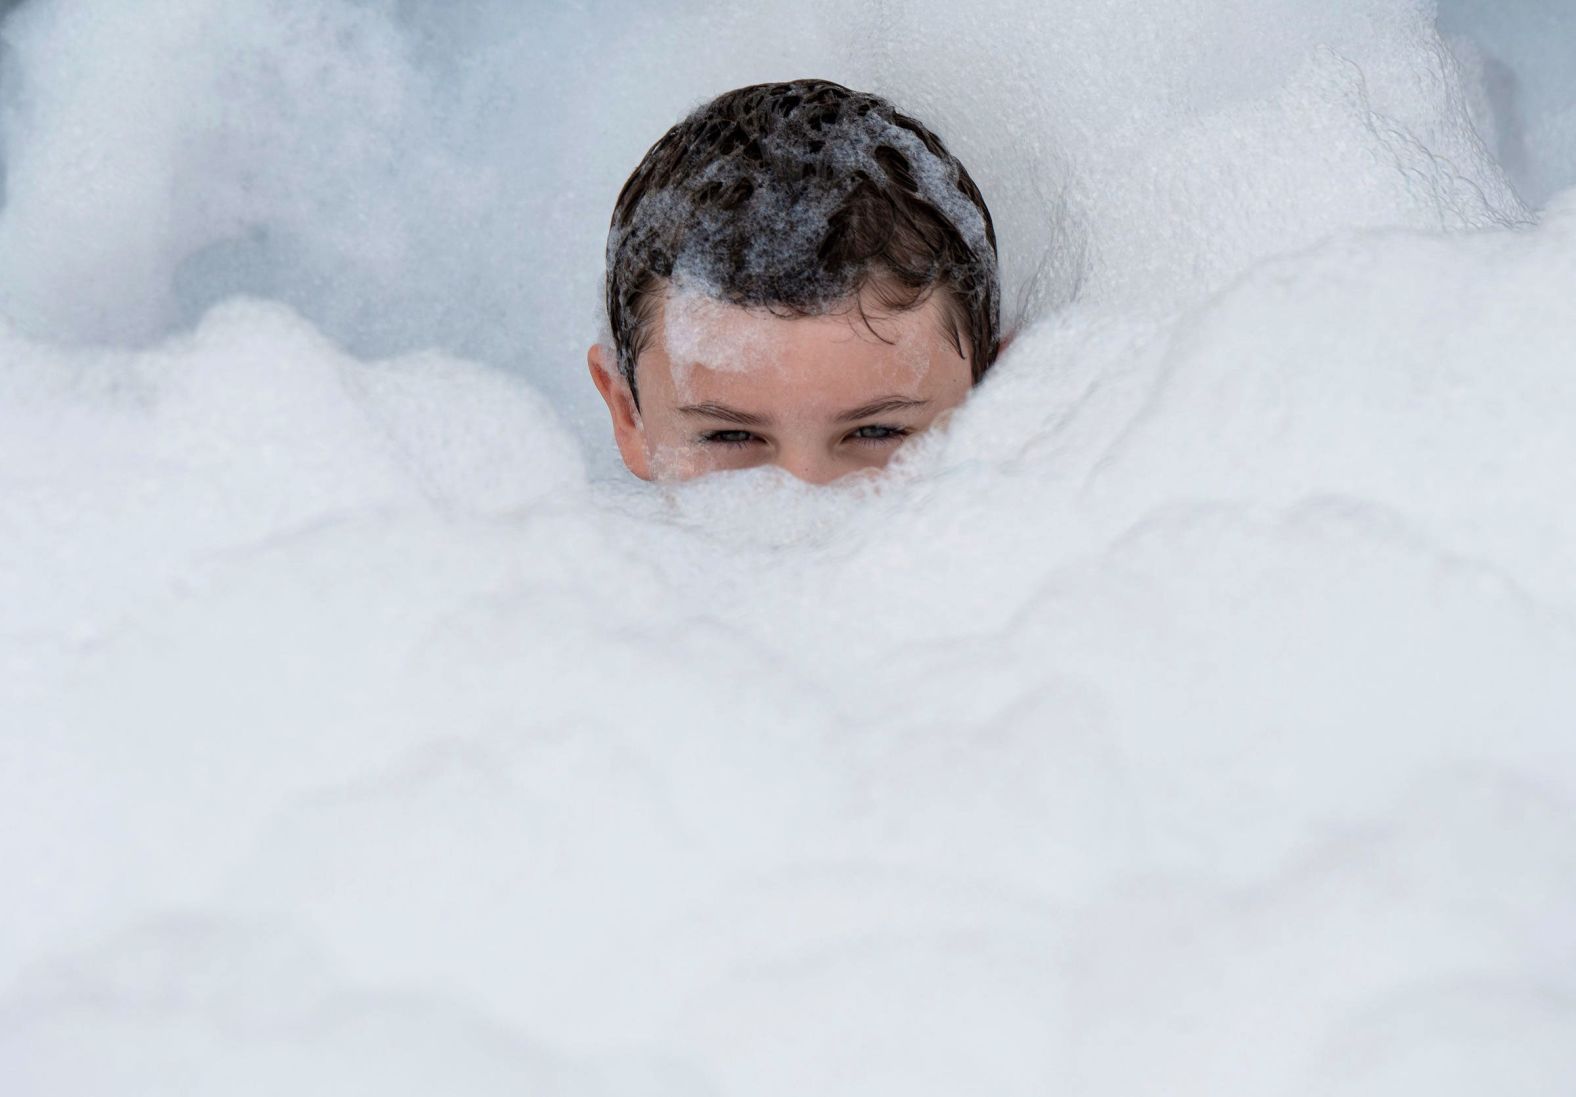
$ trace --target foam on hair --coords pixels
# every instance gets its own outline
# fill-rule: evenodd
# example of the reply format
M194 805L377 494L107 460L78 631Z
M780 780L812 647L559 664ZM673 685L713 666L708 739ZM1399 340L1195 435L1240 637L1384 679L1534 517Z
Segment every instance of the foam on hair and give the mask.
M649 337L652 296L663 279L731 304L816 315L854 299L867 284L878 283L883 307L912 308L938 287L948 290L960 355L965 337L973 346L973 369L977 378L992 361L1000 321L995 232L982 196L962 165L928 129L884 100L819 79L738 88L706 103L666 133L647 153L619 195L607 242L607 306L621 371L633 386L635 362Z

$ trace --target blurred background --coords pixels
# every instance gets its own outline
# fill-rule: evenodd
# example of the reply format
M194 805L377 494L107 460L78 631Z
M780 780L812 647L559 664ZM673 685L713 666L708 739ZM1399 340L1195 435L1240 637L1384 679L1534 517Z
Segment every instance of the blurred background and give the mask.
M0 1097L479 1094L547 1096L1569 1097L1576 1074L1576 370L1576 6L1568 0L563 0L30 0L5 4L0 40ZM996 218L1012 346L947 427L912 440L876 482L813 489L766 469L651 487L623 474L584 369L599 334L605 226L622 180L670 123L725 88L813 74L885 94L943 135L978 180Z
M239 293L283 300L356 355L377 357L432 346L521 373L546 392L584 439L600 435L599 412L583 375L584 348L600 331L599 281L607 220L621 181L665 128L706 98L738 84L816 74L888 95L943 134L980 180L1000 226L1010 319L1023 323L1078 296L1172 300L1217 284L1258 255L1298 249L1336 230L1364 224L1478 224L1525 215L1576 179L1576 8L1562 0L1442 0L1436 18L1450 56L1426 58L1435 11L1428 3L1174 0L946 5L919 0L742 4L608 0L521 4L510 0L167 0L9 0L0 32L0 160L5 166L0 226L0 311L24 333L56 341L142 347L190 326L214 303ZM1369 166L1387 138L1368 111L1418 136L1482 197L1403 195ZM1445 99L1461 95L1485 150L1503 167L1513 200L1453 123Z

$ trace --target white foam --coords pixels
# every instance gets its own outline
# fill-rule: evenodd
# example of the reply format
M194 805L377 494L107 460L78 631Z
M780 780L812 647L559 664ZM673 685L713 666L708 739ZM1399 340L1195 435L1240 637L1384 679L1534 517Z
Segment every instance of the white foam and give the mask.
M884 5L835 24L830 7L641 13L609 5L550 17L479 3L473 21L379 5L170 4L141 21L81 0L24 5L7 24L6 202L0 224L0 776L0 1071L8 1093L339 1092L1188 1094L1557 1092L1576 1069L1570 1010L1576 851L1576 512L1571 505L1576 190L1551 198L1533 225L1468 125L1481 106L1413 4L1074 3L1047 17ZM582 386L608 208L639 152L703 93L812 70L887 94L937 129L983 186L1029 326L947 430L919 439L880 482L815 489L762 469L658 490L601 475L611 447L555 395ZM294 303L232 302L166 339L231 277ZM432 343L448 351L366 361L353 351Z

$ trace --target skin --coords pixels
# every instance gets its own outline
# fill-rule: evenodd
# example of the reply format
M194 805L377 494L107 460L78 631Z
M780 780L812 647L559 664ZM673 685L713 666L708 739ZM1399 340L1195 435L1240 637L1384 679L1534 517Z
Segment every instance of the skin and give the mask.
M620 454L631 472L645 480L681 480L716 471L776 465L808 483L825 484L849 474L882 468L905 440L937 424L966 398L973 383L969 358L960 354L947 333L936 294L914 309L893 313L879 310L865 299L869 327L853 304L820 316L789 316L678 294L668 289L657 312L652 339L637 361L638 408L609 348L593 345L587 354L591 375L607 405Z

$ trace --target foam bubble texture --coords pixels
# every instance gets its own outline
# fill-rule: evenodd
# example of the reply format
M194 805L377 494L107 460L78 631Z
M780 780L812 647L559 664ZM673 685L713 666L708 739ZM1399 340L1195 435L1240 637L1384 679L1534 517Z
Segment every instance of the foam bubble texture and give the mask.
M1472 33L1408 1L943 5L575 7L187 0L152 6L28 0L3 23L5 207L0 212L0 1050L6 1097L87 1093L995 1094L1553 1094L1576 1075L1576 751L1576 522L1568 471L1576 465L1576 179L1561 176L1556 77L1519 118L1523 164L1505 173L1490 56L1536 86L1534 51L1493 50L1487 27L1531 41L1507 7ZM918 439L879 483L812 489L765 469L659 490L612 476L604 426L581 416L608 212L624 173L665 126L721 87L812 72L887 94L942 134L990 200L1021 334L948 430Z

